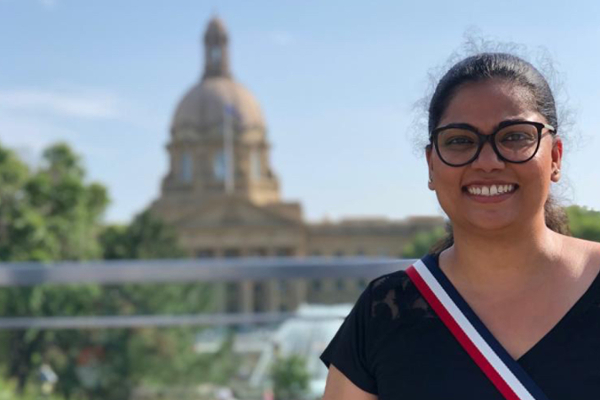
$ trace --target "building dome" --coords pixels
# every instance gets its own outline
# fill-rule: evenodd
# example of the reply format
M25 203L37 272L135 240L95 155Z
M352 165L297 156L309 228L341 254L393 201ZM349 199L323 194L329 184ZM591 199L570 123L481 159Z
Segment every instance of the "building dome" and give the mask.
M171 129L173 134L180 130L201 132L224 126L226 109L232 114L234 127L238 130L255 129L264 129L265 125L259 104L252 94L240 84L233 79L229 68L228 35L223 23L218 17L213 17L208 25L203 39L205 64L202 79L186 93L176 108Z
M201 130L213 127L223 126L226 107L232 107L234 125L243 129L254 128L264 129L265 125L259 103L247 89L229 77L210 77L201 81L190 89L184 96L177 106L172 123L172 132L182 129L188 129Z

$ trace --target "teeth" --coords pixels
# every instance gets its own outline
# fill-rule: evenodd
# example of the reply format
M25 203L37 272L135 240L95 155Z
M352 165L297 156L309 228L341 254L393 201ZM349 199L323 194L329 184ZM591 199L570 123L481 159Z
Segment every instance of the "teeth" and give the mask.
M466 189L470 194L477 195L488 196L493 196L506 193L512 192L516 189L514 185L492 185L490 186L470 186Z

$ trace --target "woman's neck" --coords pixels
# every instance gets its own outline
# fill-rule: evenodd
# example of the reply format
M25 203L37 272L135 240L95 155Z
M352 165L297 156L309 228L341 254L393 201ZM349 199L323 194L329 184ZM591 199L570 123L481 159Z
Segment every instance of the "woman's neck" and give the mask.
M489 236L477 234L455 227L454 232L454 245L440 255L440 266L453 282L458 286L479 292L490 294L496 292L505 294L510 291L519 292L537 284L541 284L550 272L548 266L557 265L563 242L559 235L544 226L534 229L522 229L518 232L513 232L500 235Z

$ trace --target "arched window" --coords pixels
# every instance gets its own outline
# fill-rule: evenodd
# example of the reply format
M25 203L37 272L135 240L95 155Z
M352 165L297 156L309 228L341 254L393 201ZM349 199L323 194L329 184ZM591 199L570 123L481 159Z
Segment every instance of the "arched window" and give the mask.
M181 166L180 177L182 182L187 183L191 183L193 178L193 162L192 158L190 154L186 152L187 153L183 153L181 160Z
M220 149L216 154L213 161L213 171L215 179L219 181L224 181L226 173L225 156L224 151Z
M211 65L216 67L220 65L222 53L221 48L217 46L215 46L210 49L210 56L209 54Z

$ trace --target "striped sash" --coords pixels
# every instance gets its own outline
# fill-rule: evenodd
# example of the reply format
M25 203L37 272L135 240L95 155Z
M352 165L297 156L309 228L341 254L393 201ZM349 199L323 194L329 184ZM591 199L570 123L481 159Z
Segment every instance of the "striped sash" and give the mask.
M439 268L432 268L420 260L407 269L407 274L425 299L473 360L507 400L549 400L521 367L508 353L483 324L441 271Z

